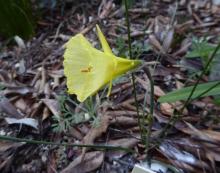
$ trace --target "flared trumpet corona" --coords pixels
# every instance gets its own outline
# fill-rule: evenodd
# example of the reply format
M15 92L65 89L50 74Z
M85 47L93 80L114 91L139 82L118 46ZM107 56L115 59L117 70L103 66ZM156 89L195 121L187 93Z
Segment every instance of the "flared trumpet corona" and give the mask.
M123 58L118 57L113 54L105 38L98 25L97 26L98 37L101 43L103 51L98 50L94 48L82 34L78 34L73 37L66 43L66 47L64 55L64 73L67 79L67 86L69 94L76 94L78 101L83 102L88 97L94 94L105 85L109 83L110 84L108 94L109 95L111 91L112 84L112 80L121 75L126 73L126 72L135 68L142 63L138 60L131 60Z

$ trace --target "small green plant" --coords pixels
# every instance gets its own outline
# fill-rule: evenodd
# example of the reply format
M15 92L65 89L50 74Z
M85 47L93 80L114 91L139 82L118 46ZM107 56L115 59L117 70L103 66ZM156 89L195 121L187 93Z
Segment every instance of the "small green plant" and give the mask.
M84 106L85 107L81 107L82 112L78 113L73 113L70 109L69 111L68 103L71 103L71 105L79 106L78 103L74 102L70 97L65 95L61 95L58 99L60 112L61 112L61 115L55 115L52 117L54 122L52 125L53 131L56 132L67 132L70 128L71 126L87 121L91 119L92 121L93 126L98 126L99 124L99 117L98 119L96 115L97 105L94 101L92 97L91 97L85 101Z
M192 43L192 47L191 51L190 51L186 54L186 58L201 58L204 67L206 65L212 52L215 50L216 45L215 45L208 43L207 39L203 37L199 39L197 38L193 38ZM208 68L207 72L208 70L209 72L212 68L213 64L217 63L216 62L215 59L216 59L219 54L220 56L220 50L218 50L216 54L214 59Z
M122 37L118 37L116 40L116 52L115 53L120 57L127 57L128 53L126 48L126 44L124 39Z
M203 70L200 74L195 87L195 85L193 86L183 88L169 93L164 96L161 97L157 100L160 102L174 102L180 100L188 100L189 102L189 98L190 96L190 100L196 99L205 96L212 96L219 95L220 93L220 78L215 78L218 79L214 82L209 82L201 84L198 83L201 77L202 76L208 72L212 75L212 69L216 71L216 62L220 62L219 59L220 54L219 45L216 48L215 46L208 43L206 39L202 38L200 39L194 39L192 46L192 51L187 54L186 57L191 58L199 57L202 59L203 65L204 66ZM219 103L219 98L214 102Z
M145 52L146 52L150 50L151 49L150 45L144 44L140 42L134 41L134 43L133 41L131 45L132 51L132 57L134 57L136 59L142 55L144 51ZM117 55L120 57L124 57L124 58L129 56L129 53L127 45L125 41L122 37L118 37L116 40L116 50L115 50Z
M136 0L123 0L122 3L122 7L125 7L126 3L127 3L128 8L130 8L134 5L135 1ZM125 1L126 1L126 2L125 3Z
M83 113L81 113L75 114L68 110L66 103L66 102L71 99L67 96L63 95L60 95L58 99L61 115L55 115L52 117L54 122L54 124L52 124L53 131L56 132L67 132L72 125L80 123L84 121L85 121L85 119Z

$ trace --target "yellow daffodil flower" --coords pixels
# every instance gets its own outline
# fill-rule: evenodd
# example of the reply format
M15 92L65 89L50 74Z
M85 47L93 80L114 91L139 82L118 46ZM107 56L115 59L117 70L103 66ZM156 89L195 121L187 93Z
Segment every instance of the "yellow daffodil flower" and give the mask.
M141 64L141 61L135 60L130 60L118 57L113 54L103 34L97 24L98 37L102 45L103 51L98 50L93 47L82 34L78 34L70 39L66 44L66 49L64 55L64 73L67 78L67 82L68 92L71 94L76 94L79 101L82 102L88 97L94 94L101 88L105 85L109 83L110 85L108 94L110 94L112 84L112 80L118 76L123 74Z

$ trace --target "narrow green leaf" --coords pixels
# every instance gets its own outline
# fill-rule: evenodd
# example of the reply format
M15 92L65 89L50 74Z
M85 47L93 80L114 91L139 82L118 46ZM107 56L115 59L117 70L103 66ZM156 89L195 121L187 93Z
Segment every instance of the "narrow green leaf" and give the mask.
M194 93L191 98L192 99L194 99L201 96L202 94L202 97L207 96L217 95L220 94L220 81L216 81L214 82L210 82L202 84L199 84L196 89ZM159 98L158 101L162 103L165 102L174 102L180 100L187 100L193 87L194 86L189 86L191 87L187 87L177 90L171 92L166 94L166 95ZM213 88L210 90L208 89Z

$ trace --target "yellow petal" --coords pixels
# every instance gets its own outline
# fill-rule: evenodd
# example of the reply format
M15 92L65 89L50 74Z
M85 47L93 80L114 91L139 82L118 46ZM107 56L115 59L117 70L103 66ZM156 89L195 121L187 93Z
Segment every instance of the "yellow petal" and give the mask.
M92 45L87 41L83 35L79 34L70 39L66 45L66 49L64 55L64 73L67 78L67 82L68 92L71 94L76 94L79 101L82 102L88 97L92 95L97 92L100 88L106 84L112 79L114 66L115 66L114 61L114 56L109 55L102 52L92 47Z
M106 53L113 54L111 49L108 43L105 38L105 37L102 32L98 25L96 25L97 30L98 34L98 37L101 43L103 51Z

